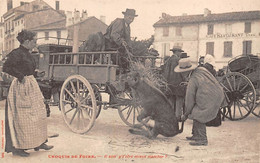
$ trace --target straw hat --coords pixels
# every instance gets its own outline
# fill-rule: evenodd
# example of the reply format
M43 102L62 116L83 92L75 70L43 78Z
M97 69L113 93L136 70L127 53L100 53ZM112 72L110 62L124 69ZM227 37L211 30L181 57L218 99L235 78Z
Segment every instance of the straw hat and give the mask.
M125 15L130 15L135 17L139 16L134 13L136 12L135 9L129 9L127 8L125 12L121 12Z
M182 58L179 60L179 64L175 67L174 71L177 72L184 72L192 70L196 68L198 66L196 65L191 63L191 60L188 58Z

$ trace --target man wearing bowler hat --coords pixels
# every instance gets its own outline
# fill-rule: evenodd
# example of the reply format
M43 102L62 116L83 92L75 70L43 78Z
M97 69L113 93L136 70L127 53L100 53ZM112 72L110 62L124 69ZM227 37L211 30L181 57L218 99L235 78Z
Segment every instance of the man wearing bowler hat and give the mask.
M129 48L130 46L131 48L130 41L130 24L133 22L134 18L138 16L135 12L137 12L133 9L129 9L127 8L125 12L122 12L124 16L124 18L117 18L109 25L105 34L104 33L105 41L105 47L106 51L114 50L118 50L120 52L119 65L120 67L124 68L128 68L127 55L125 51L125 47ZM116 63L116 57L112 58L113 63Z
M184 90L179 88L180 87L180 83L185 81L186 80L181 73L178 73L174 72L174 68L178 65L179 60L182 58L185 58L190 57L184 54L182 56L182 52L184 52L179 45L174 45L172 49L169 50L173 52L173 55L167 60L162 69L162 73L167 82L172 93L173 94L169 96L171 97L168 97L172 104L174 104L174 108L176 115L176 117L180 120L181 114L182 116L182 111L184 103L185 92Z

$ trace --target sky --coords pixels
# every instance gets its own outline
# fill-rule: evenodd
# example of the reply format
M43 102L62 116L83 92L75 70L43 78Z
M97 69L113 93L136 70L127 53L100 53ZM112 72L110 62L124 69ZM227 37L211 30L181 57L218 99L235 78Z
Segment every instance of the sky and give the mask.
M158 22L163 12L173 16L179 16L185 13L189 15L199 14L203 14L204 8L208 8L213 13L223 13L228 12L247 11L260 10L260 0L60 0L60 9L67 11L74 11L75 8L81 12L83 10L87 10L89 16L94 16L98 18L101 16L106 16L106 24L108 25L116 18L122 18L123 16L122 11L126 11L126 8L131 8L135 9L138 16L131 25L131 37L137 37L138 40L151 38L149 37L154 34L153 24ZM6 11L6 0L0 0L0 15L3 15ZM55 0L43 0L55 9ZM18 5L20 0L14 0L14 5ZM33 0L24 0L22 1L29 2Z

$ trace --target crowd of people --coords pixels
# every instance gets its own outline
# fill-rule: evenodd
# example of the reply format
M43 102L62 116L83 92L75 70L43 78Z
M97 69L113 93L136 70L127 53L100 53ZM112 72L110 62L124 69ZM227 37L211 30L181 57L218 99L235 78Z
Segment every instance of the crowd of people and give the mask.
M44 98L35 77L40 74L35 71L36 64L31 54L31 50L36 46L36 34L30 31L22 30L17 37L20 44L19 48L15 49L7 55L7 59L4 64L3 71L15 77L10 87L5 109L6 141L5 152L11 152L15 155L26 157L30 155L26 150L31 149L37 151L40 149L49 150L54 147L47 144L47 129L46 110L44 102ZM222 89L215 77L216 72L214 68L214 59L212 55L207 55L199 61L199 65L192 64L190 59L180 46L175 46L169 51L173 51L173 55L167 59L162 67L162 75L168 83L172 93L167 97L173 107L173 111L179 121L184 121L188 118L193 120L192 136L186 138L193 141L189 145L207 145L208 143L205 124L209 121L215 118L217 114L224 97ZM127 46L130 50L130 25L137 16L134 9L127 9L123 12L124 18L116 18L108 27L104 36L106 40L106 50L118 50L121 56L119 62L119 66L126 69L130 66L127 60Z
M223 90L216 78L215 61L213 56L209 54L201 57L198 62L198 65L191 62L187 53L184 53L180 46L175 45L170 51L174 53L169 57L165 60L165 64L161 66L163 76L168 84L171 91L168 95L168 99L170 100L174 107L173 111L179 121L184 121L188 118L193 119L192 136L186 138L187 140L191 140L190 145L207 145L208 143L206 131L206 123L216 118L223 100L224 100L224 95Z

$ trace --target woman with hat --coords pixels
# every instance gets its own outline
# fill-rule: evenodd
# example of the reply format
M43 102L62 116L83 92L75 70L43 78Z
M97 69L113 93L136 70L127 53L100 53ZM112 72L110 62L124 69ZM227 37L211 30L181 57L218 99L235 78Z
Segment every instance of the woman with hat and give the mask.
M219 83L213 75L204 67L200 67L196 68L196 65L192 64L189 58L184 58L179 60L179 65L175 68L175 72L184 73L189 74L190 78L188 84L185 99L185 113L181 117L182 120L186 120L188 117L193 120L192 135L191 137L187 137L186 136L187 140L193 140L189 144L195 146L202 145L207 145L208 143L206 131L206 122L210 121L216 117L220 106L224 98L223 90Z

